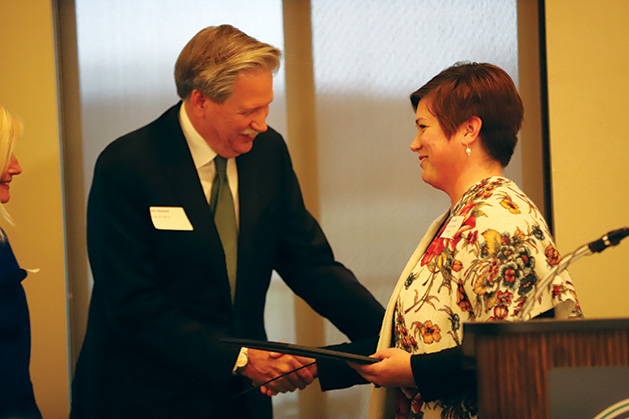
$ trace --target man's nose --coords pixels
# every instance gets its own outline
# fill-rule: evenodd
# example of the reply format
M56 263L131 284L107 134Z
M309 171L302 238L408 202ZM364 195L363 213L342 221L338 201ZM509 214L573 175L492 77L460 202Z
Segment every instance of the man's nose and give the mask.
M268 115L269 111L268 107L265 109L263 109L256 113L255 117L254 118L251 123L251 128L259 132L265 132L268 128L267 124L266 123L266 118Z

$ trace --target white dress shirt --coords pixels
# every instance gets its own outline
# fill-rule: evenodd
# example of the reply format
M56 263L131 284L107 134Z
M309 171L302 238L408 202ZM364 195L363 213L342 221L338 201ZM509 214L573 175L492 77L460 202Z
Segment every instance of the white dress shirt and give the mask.
M206 199L209 203L211 195L212 185L216 172L214 161L217 154L196 130L192 124L186 112L184 104L180 107L179 118L180 124L192 156ZM234 202L234 206L237 228L239 225L239 207L238 184L238 176L235 158L229 158L227 162L226 172L231 192ZM239 358L247 353L247 348L241 348ZM237 367L237 363L233 366L232 373L236 375Z
M181 127L189 148L205 195L208 202L211 196L212 185L216 172L214 163L214 159L217 154L196 130L192 124L186 112L184 104L182 104L179 114L179 119ZM237 226L239 226L239 208L238 185L238 173L235 158L231 158L227 160L227 166L226 171L231 192L234 202L234 207Z

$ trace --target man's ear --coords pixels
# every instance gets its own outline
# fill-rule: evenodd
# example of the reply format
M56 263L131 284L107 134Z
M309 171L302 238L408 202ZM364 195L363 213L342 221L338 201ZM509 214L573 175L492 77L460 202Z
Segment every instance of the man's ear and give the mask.
M195 89L193 90L185 101L187 105L186 109L191 112L196 116L200 117L204 114L208 105L210 100L200 91Z

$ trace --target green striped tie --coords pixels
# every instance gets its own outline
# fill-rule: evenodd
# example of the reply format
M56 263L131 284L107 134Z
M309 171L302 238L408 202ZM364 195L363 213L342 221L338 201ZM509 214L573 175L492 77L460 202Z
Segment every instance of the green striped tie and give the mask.
M210 206L214 215L214 219L224 251L228 276L230 285L232 302L234 302L237 271L237 245L238 235L233 198L231 192L228 181L226 171L227 159L217 155L213 162L215 162L216 174L212 186L212 190L210 202Z

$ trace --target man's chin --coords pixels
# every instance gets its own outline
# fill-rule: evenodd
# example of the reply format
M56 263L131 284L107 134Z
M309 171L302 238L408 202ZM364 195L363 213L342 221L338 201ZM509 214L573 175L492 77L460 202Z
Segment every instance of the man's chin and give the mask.
M247 153L252 150L253 144L253 138L249 141L240 142L234 150L238 155Z

